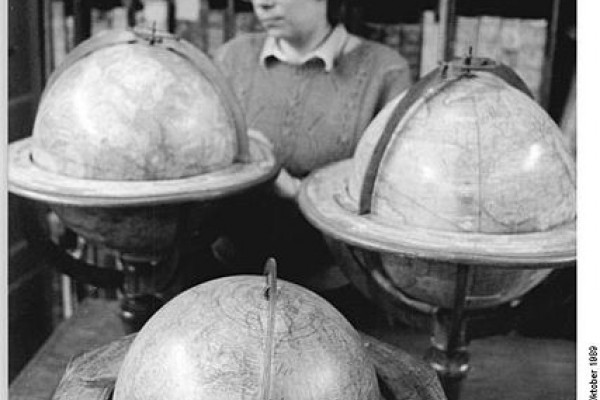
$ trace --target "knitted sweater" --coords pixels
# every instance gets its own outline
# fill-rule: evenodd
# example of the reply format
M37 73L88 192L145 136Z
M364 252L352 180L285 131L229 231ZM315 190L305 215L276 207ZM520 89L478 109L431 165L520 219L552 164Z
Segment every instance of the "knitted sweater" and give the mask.
M244 109L248 126L265 134L274 144L276 156L291 175L301 178L313 170L329 163L352 156L358 141L368 124L387 102L409 86L410 81L408 64L396 51L375 42L364 40L355 48L337 57L333 70L326 72L321 60L312 60L302 65L292 65L273 60L266 65L260 64L259 59L267 34L261 33L240 36L220 47L215 60L231 83Z
M267 58L264 64L259 60L267 34L251 34L237 37L220 48L217 52L215 60L231 83L244 109L248 126L265 134L274 144L276 156L288 172L295 177L302 178L313 170L332 162L351 157L365 128L386 103L408 87L410 81L408 63L395 51L375 42L362 40L354 47L338 55L331 70L326 72L323 60L313 59L301 65L294 65ZM226 235L233 245L217 247L215 253L231 267L262 266L266 257L275 256L280 267L278 273L282 278L318 289L310 281L325 281L321 275L333 269L334 262L320 232L308 223L294 202L284 200L276 196L258 194L245 196L229 208L228 217L224 222Z

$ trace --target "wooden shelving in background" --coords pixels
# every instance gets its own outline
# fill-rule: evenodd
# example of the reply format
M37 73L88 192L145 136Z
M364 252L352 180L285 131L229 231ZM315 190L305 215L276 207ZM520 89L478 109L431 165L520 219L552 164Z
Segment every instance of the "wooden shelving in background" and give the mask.
M474 55L494 58L511 66L528 84L541 104L558 122L570 88L554 79L553 71L557 68L556 53L564 48L564 30L574 23L574 0L504 0L423 0L406 4L396 4L387 0L348 0L343 19L351 31L362 36L384 43L398 50L409 62L413 78L417 79L442 60L464 55L467 47L473 47ZM210 55L221 44L240 32L259 31L260 27L253 15L250 3L235 0L52 0L53 4L64 3L66 11L72 5L72 15L67 15L72 21L72 43L76 44L100 30L112 26L100 17L118 14L129 27L139 23L150 25L155 21L157 28L164 28L190 41ZM559 66L562 72L572 73L572 66ZM573 61L567 56L562 62L574 64L574 54Z

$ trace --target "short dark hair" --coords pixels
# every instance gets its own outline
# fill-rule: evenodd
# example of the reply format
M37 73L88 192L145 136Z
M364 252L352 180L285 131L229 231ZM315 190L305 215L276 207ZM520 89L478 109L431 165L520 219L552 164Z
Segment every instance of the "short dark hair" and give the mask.
M335 26L340 23L343 23L344 18L345 6L345 0L327 0L327 7L326 16L327 20L331 26Z

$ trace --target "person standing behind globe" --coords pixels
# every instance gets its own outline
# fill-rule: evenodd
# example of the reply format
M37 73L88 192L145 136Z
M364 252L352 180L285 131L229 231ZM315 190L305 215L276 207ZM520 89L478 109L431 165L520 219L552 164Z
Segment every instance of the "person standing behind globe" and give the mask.
M271 193L261 192L239 198L227 223L227 232L212 245L215 256L233 272L257 271L267 257L273 256L277 259L280 276L320 292L338 287L347 283L330 255L322 235L304 219L295 201L302 179L312 171L332 162L351 157L365 128L385 104L407 88L410 84L409 65L397 52L381 44L360 38L348 32L340 20L342 0L252 0L254 12L266 32L241 35L224 44L215 54L215 61L230 82L243 107L249 128L262 132L272 142L274 153L283 166Z

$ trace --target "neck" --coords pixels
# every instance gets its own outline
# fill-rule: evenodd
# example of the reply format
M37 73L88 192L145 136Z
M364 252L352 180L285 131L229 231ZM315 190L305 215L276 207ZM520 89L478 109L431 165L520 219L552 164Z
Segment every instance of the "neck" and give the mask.
M301 57L307 54L311 51L319 47L327 38L333 29L329 23L323 23L318 29L314 30L308 35L301 37L290 39L280 39L279 44L282 48L285 51L296 56Z

